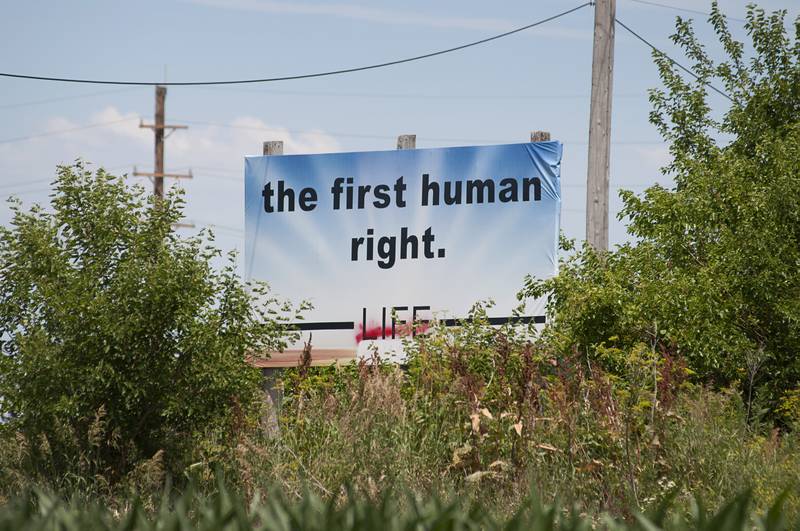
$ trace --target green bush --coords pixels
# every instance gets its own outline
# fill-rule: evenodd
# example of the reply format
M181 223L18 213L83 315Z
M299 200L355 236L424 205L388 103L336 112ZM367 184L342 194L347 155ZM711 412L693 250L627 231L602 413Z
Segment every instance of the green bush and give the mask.
M784 22L785 11L769 14L750 6L745 27L750 38L750 51L731 37L724 17L714 3L710 21L728 58L715 63L694 33L690 21L679 20L673 41L684 49L699 79L684 79L669 58L654 54L665 89L651 90L652 120L670 146L671 160L664 172L676 182L672 190L655 185L639 196L624 191L621 218L628 218L632 242L606 253L583 247L562 262L558 277L546 280L528 279L524 296L549 296L550 342L566 353L575 349L599 363L598 346L605 345L628 350L641 343L683 357L700 380L721 387L737 385L746 400L750 419L767 407L775 418L782 419L778 406L800 379L800 271L800 189L797 185L800 163L800 36L789 37ZM733 99L724 113L711 111L722 100L710 90L711 83L722 88Z
M238 279L232 258L220 272L211 265L220 254L200 236L181 240L171 228L181 217L183 202L176 191L161 200L147 199L142 189L129 189L122 179L99 170L94 174L80 163L59 168L49 210L36 206L26 213L19 202L12 202L13 219L9 228L0 227L0 398L4 446L16 448L1 465L3 476L56 482L69 478L115 484L143 463L180 472L202 441L216 440L222 445L254 418L260 405L260 373L246 362L247 354L282 348L286 332L279 313L290 310L270 297L264 285L253 285L249 293Z

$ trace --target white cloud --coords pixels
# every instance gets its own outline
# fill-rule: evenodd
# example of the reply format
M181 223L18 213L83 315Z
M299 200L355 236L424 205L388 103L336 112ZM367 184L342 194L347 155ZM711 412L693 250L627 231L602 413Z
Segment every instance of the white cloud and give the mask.
M184 0L192 3L209 7L255 12L313 16L329 16L375 23L447 29L454 29L503 32L522 26L525 22L498 18L482 17L471 18L465 17L450 17L372 7L346 3L309 3L275 0ZM543 25L532 30L539 34L551 37L585 39L591 37L591 30L583 31L548 25Z
M230 123L236 127L224 127L213 125L190 125L189 130L177 130L168 137L165 148L165 164L168 171L182 171L195 167L193 180L179 183L185 188L187 201L186 218L200 226L211 223L238 229L242 228L243 174L243 160L246 155L260 154L262 142L269 139L283 140L286 154L340 151L337 141L321 130L298 133L251 116L242 116ZM8 223L10 211L3 201L8 194L15 193L27 204L34 201L47 204L49 189L46 179L53 179L57 164L70 163L78 158L103 166L113 173L131 173L134 164L144 171L152 171L153 143L152 130L140 128L138 115L112 107L107 107L90 115L86 122L79 123L62 116L54 116L40 126L42 131L55 131L79 128L87 124L109 123L105 126L74 130L60 135L45 136L0 145L0 224ZM218 237L223 248L240 247L241 234L233 230L225 234L219 230ZM130 177L131 182L150 187L148 179ZM223 174L204 173L203 168L218 168Z
M219 168L242 169L244 155L261 155L261 147L264 140L283 140L285 154L332 152L340 150L338 142L321 130L312 130L300 133L292 131L284 127L271 125L258 118L243 115L230 122L230 127L219 125L190 125L187 131L178 131L168 139L169 145L169 158L166 162L166 166L202 166Z
M147 145L148 131L138 128L138 116L134 113L124 113L113 107L108 107L91 114L85 122L79 123L62 116L54 116L38 126L31 126L43 131L42 136L34 136L29 139L0 144L0 186L18 182L22 179L33 181L54 176L56 164L71 163L77 158L106 163L110 166L121 163L119 157L123 160L131 160L131 155L125 153L138 153ZM13 191L4 189L2 196Z
M53 116L40 127L46 133L65 131L61 134L45 135L11 143L0 144L0 187L14 180L15 175L36 178L46 175L52 175L57 164L79 158L112 167L137 164L144 166L152 165L152 130L139 128L139 114L121 111L114 107L107 107L90 115L86 122L79 123L62 116ZM258 118L243 116L232 121L229 127L221 125L190 125L189 129L172 132L166 141L166 166L212 166L233 169L242 168L244 155L259 154L262 141L269 139L283 139L286 153L315 153L339 150L339 144L321 129L299 133L280 126L269 124ZM102 126L83 128L94 124L107 124Z

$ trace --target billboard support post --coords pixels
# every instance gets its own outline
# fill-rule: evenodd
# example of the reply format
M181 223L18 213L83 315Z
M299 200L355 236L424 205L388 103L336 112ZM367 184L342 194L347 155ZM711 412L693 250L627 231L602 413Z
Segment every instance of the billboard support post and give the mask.
M267 433L274 437L280 436L280 429L278 419L282 405L283 397L283 391L278 382L283 369L265 367L261 369L263 380L263 389L267 398L270 403L270 407L262 420L266 428ZM280 140L263 141L263 155L282 155L284 151L284 142Z
M397 150L416 149L416 134L405 134L403 135L399 135L397 141Z
M530 141L534 143L541 142L548 142L552 139L549 131L531 131L530 137Z
M267 141L263 142L263 155L282 155L284 151L284 145L283 141L278 140L276 141Z

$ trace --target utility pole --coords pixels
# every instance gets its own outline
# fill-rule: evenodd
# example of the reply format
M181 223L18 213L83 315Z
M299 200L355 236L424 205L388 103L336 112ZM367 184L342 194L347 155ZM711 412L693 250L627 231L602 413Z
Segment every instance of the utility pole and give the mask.
M608 208L609 196L610 136L613 78L614 40L615 0L595 0L594 32L588 153L587 191L586 212L586 239L596 250L608 250Z
M155 93L156 98L155 107L154 124L145 124L140 122L140 128L148 128L153 129L155 142L154 161L154 170L152 173L148 172L139 172L134 168L134 176L143 176L151 178L154 186L153 193L158 198L163 198L164 193L163 178L192 178L191 170L187 174L169 173L165 173L164 168L164 140L168 135L165 136L165 130L185 129L189 128L184 125L165 125L165 102L167 90L165 86L155 86Z

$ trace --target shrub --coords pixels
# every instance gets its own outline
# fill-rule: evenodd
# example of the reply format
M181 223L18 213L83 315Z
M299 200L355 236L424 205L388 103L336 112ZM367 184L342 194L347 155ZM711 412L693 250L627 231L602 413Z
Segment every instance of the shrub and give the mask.
M742 490L753 487L756 508L765 511L770 501L788 488L787 514L800 516L800 499L793 485L800 484L800 457L795 436L748 424L746 407L737 393L713 391L689 382L685 362L679 356L642 343L629 350L602 346L595 360L575 351L567 355L533 337L527 328L489 326L484 305L478 305L461 327L432 326L427 334L417 336L407 347L410 357L406 371L374 361L338 367L316 367L288 370L283 380L285 397L278 436L267 432L247 437L238 450L238 482L249 496L276 484L292 495L301 496L306 485L327 499L342 500L341 484L349 483L356 494L377 501L387 490L406 489L421 497L452 494L493 505L499 515L512 515L532 489L547 503L580 504L584 509L633 519L635 511L653 510L671 493L687 504L691 493L698 493L714 510Z
M3 463L3 467L27 467L27 476L56 481L71 476L114 484L144 461L157 456L169 470L180 471L200 440L211 435L223 442L252 419L259 405L260 374L245 361L248 353L280 349L287 334L279 312L290 310L271 298L265 286L253 285L250 292L239 282L232 257L220 271L211 266L220 254L201 236L181 240L171 228L181 217L183 202L176 191L162 200L147 198L141 188L133 189L101 169L92 174L81 162L59 168L49 211L36 205L26 213L19 202L12 202L13 218L10 228L0 228L0 333L3 341L0 362L0 406L3 434L21 449L16 461Z
M586 246L563 261L558 277L546 280L528 279L524 296L549 296L549 314L554 324L548 333L552 343L565 352L575 348L597 362L600 344L628 350L639 343L657 345L657 349L678 353L701 380L722 387L737 385L745 398L751 419L764 405L773 412L787 392L795 388L800 376L800 307L797 303L800 292L800 192L796 182L800 167L800 56L800 35L790 38L784 25L785 11L769 15L751 5L745 26L753 47L751 53L731 37L726 21L715 2L710 20L728 59L715 63L695 35L690 22L679 19L673 40L685 50L698 79L683 79L670 59L655 53L664 88L651 91L652 120L670 146L671 160L664 172L676 182L673 189L653 185L640 196L622 191L624 206L620 217L629 219L628 229L633 241L610 252L598 252ZM730 94L730 107L721 115L712 111L711 83Z

